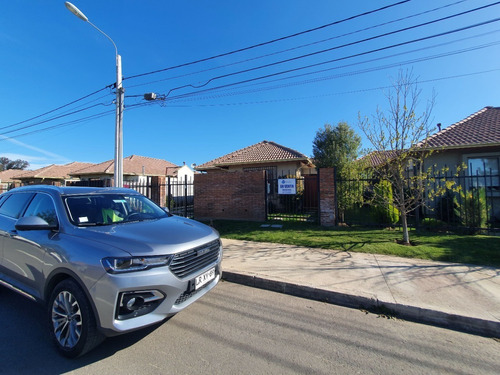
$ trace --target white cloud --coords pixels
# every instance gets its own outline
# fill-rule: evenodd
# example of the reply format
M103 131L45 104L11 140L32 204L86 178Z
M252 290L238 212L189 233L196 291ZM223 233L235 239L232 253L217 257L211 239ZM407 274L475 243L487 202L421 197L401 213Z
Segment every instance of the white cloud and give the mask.
M28 161L30 164L29 169L36 169L52 164L65 164L71 162L71 160L65 157L49 151L30 145L8 137L0 135L0 140L5 140L16 145L36 152L43 155L30 155L23 153L1 153L0 156L3 156L13 160L19 159Z

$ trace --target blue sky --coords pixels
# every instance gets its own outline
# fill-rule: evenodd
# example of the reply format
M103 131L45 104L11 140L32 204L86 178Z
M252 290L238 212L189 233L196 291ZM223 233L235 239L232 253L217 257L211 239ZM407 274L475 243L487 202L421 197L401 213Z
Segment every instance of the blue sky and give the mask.
M378 107L388 108L384 92L401 69L411 69L420 82L422 105L435 91L436 99L432 119L446 127L487 106L498 106L500 79L500 4L452 18L404 31L400 30L497 2L476 0L413 0L370 14L262 46L174 69L169 68L248 47L312 29L393 4L399 0L381 1L286 0L256 1L74 0L74 4L96 25L114 40L122 57L125 93L124 134L124 157L133 154L165 159L176 164L201 164L222 155L264 140L276 142L311 156L313 136L324 124L345 121L364 138L358 126L358 113L370 117ZM76 161L97 163L114 158L114 92L106 86L115 82L115 51L109 40L67 10L63 1L17 0L0 2L0 156L28 160L33 168ZM141 96L148 92L168 95L167 100L147 104ZM99 90L99 92L71 105L65 105Z

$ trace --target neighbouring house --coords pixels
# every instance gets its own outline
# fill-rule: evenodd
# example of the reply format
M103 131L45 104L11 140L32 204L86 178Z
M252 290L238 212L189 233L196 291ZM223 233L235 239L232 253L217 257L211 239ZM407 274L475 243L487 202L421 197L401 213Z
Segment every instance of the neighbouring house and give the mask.
M497 225L500 221L500 107L487 106L466 118L439 131L427 139L424 145L434 151L425 161L425 167L436 166L438 171L445 167L450 169L449 174L455 173L457 167L466 166L466 170L462 172L463 189L470 191L472 189L476 191L469 201L470 206L468 215L472 217L480 210L480 194L484 194L485 205L483 209L487 211L488 222L493 225Z
M498 175L500 164L500 107L486 107L466 118L441 130L441 124L437 124L439 131L418 144L419 147L433 151L425 160L424 169L434 166L438 171L445 167L454 172L458 166L466 166L468 176ZM363 157L362 160L367 160L368 167L378 168L395 156L395 151L386 151L382 152L374 151ZM494 180L498 186L498 180Z
M436 151L427 158L427 165L437 164L438 169L447 166L453 169L462 164L467 166L467 173L474 176L488 174L495 175L499 175L500 157L500 107L493 107L489 106L484 108L464 119L439 131L427 139L425 143L425 147ZM498 179L492 182L498 187Z
M193 180L194 175L194 171L190 168L184 163L183 166L168 167L166 176L170 176L179 180L179 181L183 181L187 180L188 182L192 182Z
M155 176L173 176L181 168L166 160L134 155L123 158L123 178L125 188L129 183L142 184L147 182L148 177ZM111 186L114 178L114 160L110 160L87 167L74 172L72 176L81 180L90 182L97 181L102 181L104 186Z
M209 173L213 173L241 171L267 171L269 178L300 177L305 175L316 174L316 169L311 160L305 155L297 151L273 142L264 140L258 143L233 152L220 157L195 167L197 171Z
M15 177L26 172L25 170L13 169L7 169L9 170L0 171L0 193L1 193L8 190L13 186L11 185L17 182L20 183L20 180L19 180Z
M166 181L167 189L167 196L175 198L181 197L186 198L187 201L191 203L193 201L194 193L194 171L190 168L183 162L183 165L169 168L167 168L167 177L170 178ZM179 200L177 198L176 202Z
M92 163L73 162L63 165L57 165L53 164L33 171L24 171L16 176L16 179L21 181L22 185L43 184L48 184L64 186L69 182L77 180L72 174L79 170L93 165Z
M432 209L425 214L434 215L439 219L447 219L457 214L456 208L460 206L461 216L468 216L472 219L464 218L465 222L470 221L483 210L487 214L480 214L487 218L488 225L497 225L500 221L500 107L494 107L488 106L464 119L445 128L438 124L438 131L421 142L417 145L420 149L433 151L425 158L422 170L427 172L433 168L432 179L429 183L434 187L442 184L446 181L450 183L450 187L445 195L440 196L428 205ZM363 158L372 169L381 168L394 157L394 150L384 152L372 152ZM410 159L408 165L408 171L409 175L417 172ZM480 225L475 222L473 226L486 226L484 220ZM462 190L462 194L457 193Z

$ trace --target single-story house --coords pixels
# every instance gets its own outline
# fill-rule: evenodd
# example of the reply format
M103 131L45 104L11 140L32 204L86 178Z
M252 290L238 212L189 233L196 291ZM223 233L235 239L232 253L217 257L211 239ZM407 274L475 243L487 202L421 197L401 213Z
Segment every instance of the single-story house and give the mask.
M71 175L76 171L93 165L92 163L73 162L63 165L57 165L53 164L33 171L22 171L23 173L16 175L16 180L20 180L22 184L26 185L39 184L49 184L65 186L67 182L78 180Z
M0 193L10 189L12 184L17 182L21 182L15 177L21 174L26 172L25 170L13 169L7 169L9 170L0 171Z
M176 165L166 160L134 155L123 158L123 178L125 187L129 183L146 183L147 178L151 176L174 176L174 172L180 168ZM104 182L104 186L111 186L114 178L114 159L113 159L81 169L72 173L72 176L83 181L94 181L99 180Z
M424 146L436 151L426 159L426 165L430 166L436 164L439 169L445 166L453 169L462 164L467 166L467 173L472 176L489 174L498 176L500 163L500 107L493 107L489 106L484 108L464 119L439 131L427 139ZM498 178L491 182L499 186Z
M259 171L266 170L268 174L269 178L298 177L317 173L315 167L311 160L305 155L297 151L271 141L263 141L258 143L230 153L195 167L195 170L202 172L211 173L242 171Z
M445 166L453 172L460 166L466 166L468 176L498 175L500 164L500 107L486 107L464 119L443 129L438 123L438 132L430 136L425 140L419 143L418 147L433 151L425 160L424 170L434 165L439 172ZM396 155L396 151L374 151L360 159L367 161L368 167L377 168L390 161Z

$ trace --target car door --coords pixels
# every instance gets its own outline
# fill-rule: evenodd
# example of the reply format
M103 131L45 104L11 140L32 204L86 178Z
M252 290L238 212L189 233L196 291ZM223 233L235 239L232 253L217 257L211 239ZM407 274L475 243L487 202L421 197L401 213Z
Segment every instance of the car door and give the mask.
M2 267L5 273L11 280L14 285L35 297L40 297L40 290L44 283L43 267L44 265L43 261L47 249L47 245L51 243L57 234L50 230L39 230L21 231L16 230L15 225L17 219L11 218L9 235L4 237L4 251L2 263ZM26 216L39 216L51 224L57 223L57 217L54 204L50 195L43 193L38 193L28 201L29 206L17 217Z
M2 227L0 224L0 265L2 264L3 252L3 246L4 238L6 234L2 229ZM7 194L4 194L0 195L0 207L1 207L3 202L5 201L8 196ZM1 218L0 216L0 220L1 222Z

